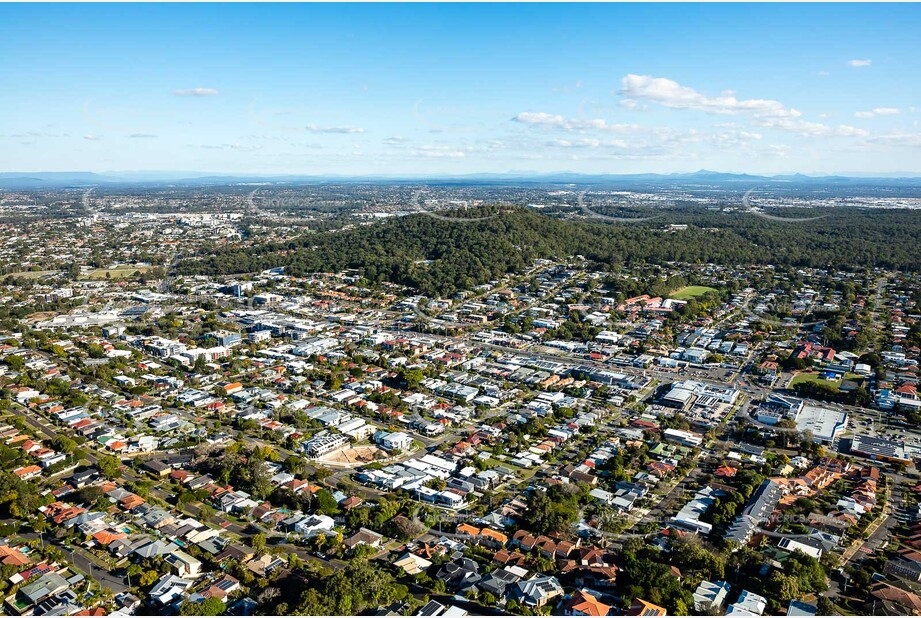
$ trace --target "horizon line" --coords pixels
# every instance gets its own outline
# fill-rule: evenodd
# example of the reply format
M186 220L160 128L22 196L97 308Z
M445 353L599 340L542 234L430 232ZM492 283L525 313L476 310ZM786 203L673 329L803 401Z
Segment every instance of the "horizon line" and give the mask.
M173 180L177 180L213 177L238 177L271 179L276 178L306 178L319 179L328 178L347 179L376 178L399 180L466 178L488 176L502 176L521 179L566 176L625 178L643 176L667 177L712 175L761 177L767 179L797 176L813 179L832 178L870 178L903 179L921 178L921 171L886 171L804 172L792 171L773 173L750 172L701 169L690 171L656 172L582 172L567 170L545 172L531 171L482 171L458 173L411 174L407 173L344 173L330 172L320 173L298 172L249 172L203 171L156 169L92 171L91 170L64 170L0 171L0 179L12 179L33 175L90 175L104 177L125 176L128 181L131 176L160 174L174 176Z

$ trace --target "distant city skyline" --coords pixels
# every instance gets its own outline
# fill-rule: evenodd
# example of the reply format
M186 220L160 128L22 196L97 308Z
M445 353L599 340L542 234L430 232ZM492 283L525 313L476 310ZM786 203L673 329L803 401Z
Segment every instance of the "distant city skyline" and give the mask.
M920 6L900 4L610 4L217 5L213 4L2 4L0 16L0 171L55 171L180 170L234 174L367 175L412 177L507 172L611 174L688 172L701 169L758 174L921 173L921 78L918 74Z

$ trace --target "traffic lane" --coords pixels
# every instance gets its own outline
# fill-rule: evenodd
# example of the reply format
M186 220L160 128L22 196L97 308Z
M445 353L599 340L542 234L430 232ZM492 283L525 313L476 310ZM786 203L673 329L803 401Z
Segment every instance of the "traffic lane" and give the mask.
M69 560L84 574L97 582L104 588L108 588L116 593L122 592L128 589L124 579L111 573L106 565L83 548L75 547L71 550L67 549L58 539L48 535L40 535L35 532L19 532L16 536L29 540L38 540L43 536L43 542L53 546L64 554L65 558Z

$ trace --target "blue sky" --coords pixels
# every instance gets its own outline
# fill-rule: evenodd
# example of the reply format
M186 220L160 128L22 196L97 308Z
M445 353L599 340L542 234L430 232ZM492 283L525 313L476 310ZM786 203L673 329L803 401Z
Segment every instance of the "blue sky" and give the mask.
M921 36L921 5L887 4L536 4L321 4L93 4L1 4L0 9L0 171L163 170L264 173L426 175L508 171L613 173L693 171L700 168L758 173L921 172Z

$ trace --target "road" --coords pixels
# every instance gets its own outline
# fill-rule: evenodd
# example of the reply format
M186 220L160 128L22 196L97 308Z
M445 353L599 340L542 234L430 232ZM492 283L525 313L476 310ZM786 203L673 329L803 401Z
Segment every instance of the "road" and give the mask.
M490 343L478 342L471 342L468 336L456 337L441 335L426 334L425 336L433 339L455 343L474 344L478 347L499 352L572 365L581 365L603 370L624 373L630 375L638 375L671 381L678 379L690 379L715 385L726 386L727 381L710 378L694 374L690 375L654 368L639 368L607 362L600 362L550 351L530 349L522 349ZM382 329L380 332L404 338L407 334L403 331ZM738 369L734 372L727 370L731 382L738 378ZM745 364L741 362L740 367Z
M454 311L459 307L466 304L478 302L484 298L495 294L502 289L510 289L532 278L538 274L555 266L554 263L533 268L517 277L513 277L500 288L492 288L466 298L457 307L453 307L448 311ZM495 325L494 321L485 325L472 322L456 322L448 321L426 314L417 306L416 313L420 320L432 326L455 332L478 328L488 328ZM544 302L563 287L572 285L585 277L583 272L577 277L562 281L531 303L524 303L511 311L502 315L499 319L504 320L515 316L539 303ZM388 311L387 313L394 319L404 318L404 313Z
M883 513L866 528L867 538L862 542L856 542L846 549L841 558L840 567L844 567L852 560L860 561L882 547L891 537L892 531L898 524L898 520L894 511L894 506L902 504L902 485L895 484L887 500Z
M178 265L183 256L177 253L174 253L165 261L163 278L160 283L158 291L162 294L166 294L170 293L174 276L173 272Z
M508 346L473 341L471 331L452 336L428 334L424 336L443 341L470 344L484 349L573 365L584 365L600 369L670 381L678 379L692 379L721 386L736 385L759 347L755 346L735 370L722 370L722 376L717 375L714 370L703 370L707 375L697 376L698 371L681 373L655 368L646 369L595 361L537 347L515 348ZM900 500L895 489L882 517L869 528L869 538L853 550L844 562L876 550L888 537L889 532L897 521L892 512L892 504ZM686 486L702 473L701 462L684 479L678 479L653 509L639 523L665 518L680 499ZM72 554L77 567L90 573L105 586L117 591L124 590L124 583L104 570L106 565L98 563L90 553L79 548ZM214 514L208 522L247 541L260 531L273 540L288 539L284 534L234 522L220 514ZM384 493L358 484L349 479L352 469L337 469L326 482L332 485L347 483L351 492L373 500ZM21 417L38 433L52 440L58 436L58 432L40 417L36 418L31 411L14 406L13 413ZM272 542L273 546L295 554L304 560L314 560L330 568L343 568L344 562L323 560L303 548L284 542ZM754 397L766 397L773 389L743 382L744 391ZM873 309L873 318L876 323L886 279L882 276L877 282L877 294ZM169 292L171 279L169 272L181 256L175 256L169 260L160 292ZM742 405L734 407L732 413L726 416L718 428L722 429L736 414L745 414L750 401ZM164 501L170 500L172 495L153 485L150 489L151 496ZM285 457L293 453L276 444L247 438L252 443L269 445ZM426 446L439 445L456 435L448 433L436 440L419 438ZM718 440L713 444L714 456L728 448L730 444ZM185 504L182 511L196 517L199 512L199 506ZM127 467L124 471L124 479L136 481L142 478ZM382 332L405 337L406 331L381 329ZM851 406L836 406L861 413L868 413L868 410ZM88 451L86 458L90 463L97 464L97 456ZM512 314L526 310L527 306L517 308ZM407 453L402 457L410 457L415 453ZM553 289L563 287L562 283Z
M125 590L127 586L122 578L109 572L107 564L99 560L89 552L76 546L73 552L66 549L47 533L44 539L46 543L51 542L72 559L79 569L116 593ZM254 535L262 531L268 537L285 535L275 532L271 533L260 528L253 529L226 518L221 513L215 513L206 523L237 536L245 542L249 542ZM295 553L301 560L319 562L322 566L332 569L341 569L347 565L343 561L322 559L302 547L287 542L273 545L287 553ZM45 438L51 440L57 437L58 433L53 427L32 415L26 410L13 405L12 411ZM173 509L178 510L170 493L155 485L150 485L149 492L152 497L171 505ZM123 480L136 482L149 479L144 475L135 472L125 465L122 469ZM197 518L199 514L199 505L187 504L180 510L185 514ZM86 448L86 458L91 464L96 464L98 457ZM19 533L26 540L40 538L36 532ZM373 491L356 484L356 488L365 493Z
M78 569L83 573L99 583L104 588L108 588L116 593L122 592L128 589L125 579L111 573L107 564L88 551L80 547L74 546L72 550L67 549L50 533L39 534L35 532L19 532L15 535L28 541L42 539L45 545L52 545L61 551L71 562Z
M879 333L879 317L880 307L882 303L882 296L886 285L888 281L886 276L881 276L877 281L873 307L871 312L872 324L875 335ZM871 344L871 348L875 348L875 344Z

